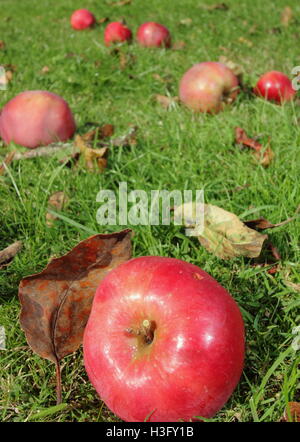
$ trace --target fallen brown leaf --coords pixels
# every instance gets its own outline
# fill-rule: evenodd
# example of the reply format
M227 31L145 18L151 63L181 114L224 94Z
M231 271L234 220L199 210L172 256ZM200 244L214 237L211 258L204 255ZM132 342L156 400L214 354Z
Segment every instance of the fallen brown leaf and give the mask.
M252 220L244 221L244 222L248 227L261 230L272 228L274 228L282 226L295 220L297 217L300 211L300 205L299 205L296 210L294 215L291 217L281 222L277 223L274 224L269 222L268 220L264 218L260 218Z
M245 130L239 127L235 127L235 142L240 145L252 148L255 152L254 151L254 156L257 162L266 168L271 163L275 155L270 146L270 139L269 141L266 147L265 147L260 143L256 140L247 136Z
M168 84L166 83L171 83L173 82L173 78L169 75L167 75L163 77L159 74L157 73L155 73L152 75L153 79L154 79L163 83Z
M102 18L97 20L97 23L101 25L102 24L107 23L109 21L109 17L104 17Z
M300 422L300 403L298 402L288 402L287 407L286 407L284 412L283 421L288 422Z
M76 135L74 141L75 147L79 148L84 159L87 169L92 172L103 172L107 165L108 147L96 148L91 148L81 135Z
M9 265L16 254L20 251L22 247L22 243L21 241L17 241L1 251L0 252L0 269Z
M16 152L14 151L10 152L9 152L5 157L2 163L1 165L0 163L0 176L4 174L6 170L6 167L4 166L7 166L14 160Z
M281 14L281 24L286 27L289 25L293 17L293 12L291 8L292 7L286 6L283 10Z
M50 69L48 66L44 66L41 70L40 72L43 74L45 74L49 73Z
M2 40L0 40L0 50L1 50L5 49L6 45L4 41Z
M186 47L186 43L183 41L177 41L172 44L172 49L175 50L181 50L185 48Z
M198 237L200 243L210 252L222 259L229 259L240 256L255 258L260 255L263 245L268 236L260 233L248 227L234 214L214 205L206 204L196 204L191 202L182 205L175 208L174 213L175 220L183 220L186 227L194 230L194 236ZM195 220L196 208L199 214L203 210L203 226L199 226L195 224Z
M253 47L253 42L248 39L245 38L241 36L242 37L239 37L238 41L243 44L249 47Z
M116 138L113 138L110 143L114 146L119 147L123 147L136 145L137 143L136 135L137 133L138 127L134 125L131 125L128 131L128 132L121 136Z
M112 136L114 133L115 127L111 124L107 124L100 126L82 135L83 140L87 142L96 142L100 139L108 138Z
M119 0L121 1L113 2L109 3L109 5L114 7L115 6L119 7L129 5L131 4L132 0Z
M57 210L60 211L65 207L68 202L68 198L64 192L63 191L59 191L52 194L49 199L48 202L49 207ZM57 218L56 216L51 213L47 212L46 215L46 225L51 228L54 224L54 222Z
M259 164L260 164L265 167L268 167L272 161L275 155L270 146L270 141L269 141L266 147L262 148L262 150L260 151L254 152L254 156Z
M220 10L225 11L229 10L229 6L225 3L217 3L212 5L206 6L201 6L209 11Z
M94 294L101 280L115 267L131 258L131 231L127 230L110 234L100 234L92 236L81 242L65 255L59 258L52 259L42 272L23 278L19 286L19 298L21 305L20 323L29 345L35 353L55 363L57 379L57 403L61 403L61 386L60 367L59 363L62 358L78 349L82 342L83 332L89 316Z
M190 18L183 18L185 19L181 19L179 22L180 25L189 26L192 24L193 20Z
M155 97L156 102L160 104L163 108L168 109L175 105L174 104L178 102L178 97L171 97L158 94L156 94Z

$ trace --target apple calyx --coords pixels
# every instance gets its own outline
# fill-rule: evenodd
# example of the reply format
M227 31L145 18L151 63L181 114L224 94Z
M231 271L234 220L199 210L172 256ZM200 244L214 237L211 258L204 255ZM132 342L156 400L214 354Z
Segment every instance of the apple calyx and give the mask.
M148 350L150 345L153 341L155 336L156 325L155 321L144 319L140 324L139 328L132 328L126 329L126 332L130 334L131 336L136 338L136 351L137 349L136 356L144 354Z

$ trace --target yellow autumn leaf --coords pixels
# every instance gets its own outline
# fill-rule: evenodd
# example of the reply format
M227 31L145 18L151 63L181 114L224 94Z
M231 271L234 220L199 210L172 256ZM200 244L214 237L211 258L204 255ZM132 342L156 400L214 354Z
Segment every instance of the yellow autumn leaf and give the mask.
M174 216L175 220L183 219L184 224L186 228L194 229L193 234L198 237L200 243L210 252L223 259L229 259L240 256L255 258L259 256L261 252L263 244L269 235L260 233L246 226L236 215L217 206L190 202L174 208ZM203 212L203 225L199 224L195 224L196 212L200 213L201 209Z

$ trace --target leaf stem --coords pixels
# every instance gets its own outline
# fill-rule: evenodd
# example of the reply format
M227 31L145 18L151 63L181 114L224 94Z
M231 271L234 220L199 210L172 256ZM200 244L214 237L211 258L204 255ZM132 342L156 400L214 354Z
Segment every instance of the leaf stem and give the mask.
M61 404L62 402L62 392L61 375L60 364L58 359L57 358L55 363L56 369L56 394L57 402L56 400L57 405Z

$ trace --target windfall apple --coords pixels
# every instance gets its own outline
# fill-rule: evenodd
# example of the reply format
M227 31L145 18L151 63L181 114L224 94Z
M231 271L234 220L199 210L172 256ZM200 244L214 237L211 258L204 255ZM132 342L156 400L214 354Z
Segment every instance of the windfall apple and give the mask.
M235 100L239 91L239 80L232 70L225 65L219 62L210 62L199 63L190 68L183 76L180 81L179 88L179 97L182 103L192 110L197 112L216 113L222 110L226 104L231 103Z
M106 27L104 33L104 41L106 46L109 46L114 43L125 42L125 41L130 42L132 38L132 33L130 29L124 24L121 22L110 22Z
M293 87L291 80L283 73L279 71L269 71L261 76L258 81L254 89L254 93L259 96L267 100L276 102L278 104L282 104L289 101L291 101L295 98L296 91Z
M244 325L241 313L235 300L217 281L197 266L178 259L154 256L147 256L132 259L112 270L101 282L96 292L88 322L84 334L83 346L85 367L90 380L100 397L113 412L123 420L133 422L178 422L212 417L221 409L233 392L241 376L244 360Z
M85 9L78 9L72 13L70 21L72 28L76 30L83 30L92 27L95 23L96 21L95 17L89 10Z
M141 46L148 47L162 47L169 48L171 45L171 36L169 30L164 26L158 23L154 22L146 22L139 27L137 33L136 37L138 42Z
M30 148L35 148L42 145L47 145L53 142L60 141L64 141L72 137L76 129L75 120L68 104L63 98L56 94L47 91L38 90L34 91L26 91L19 94L10 100L3 108L0 115L0 135L6 144L13 142L22 146Z

